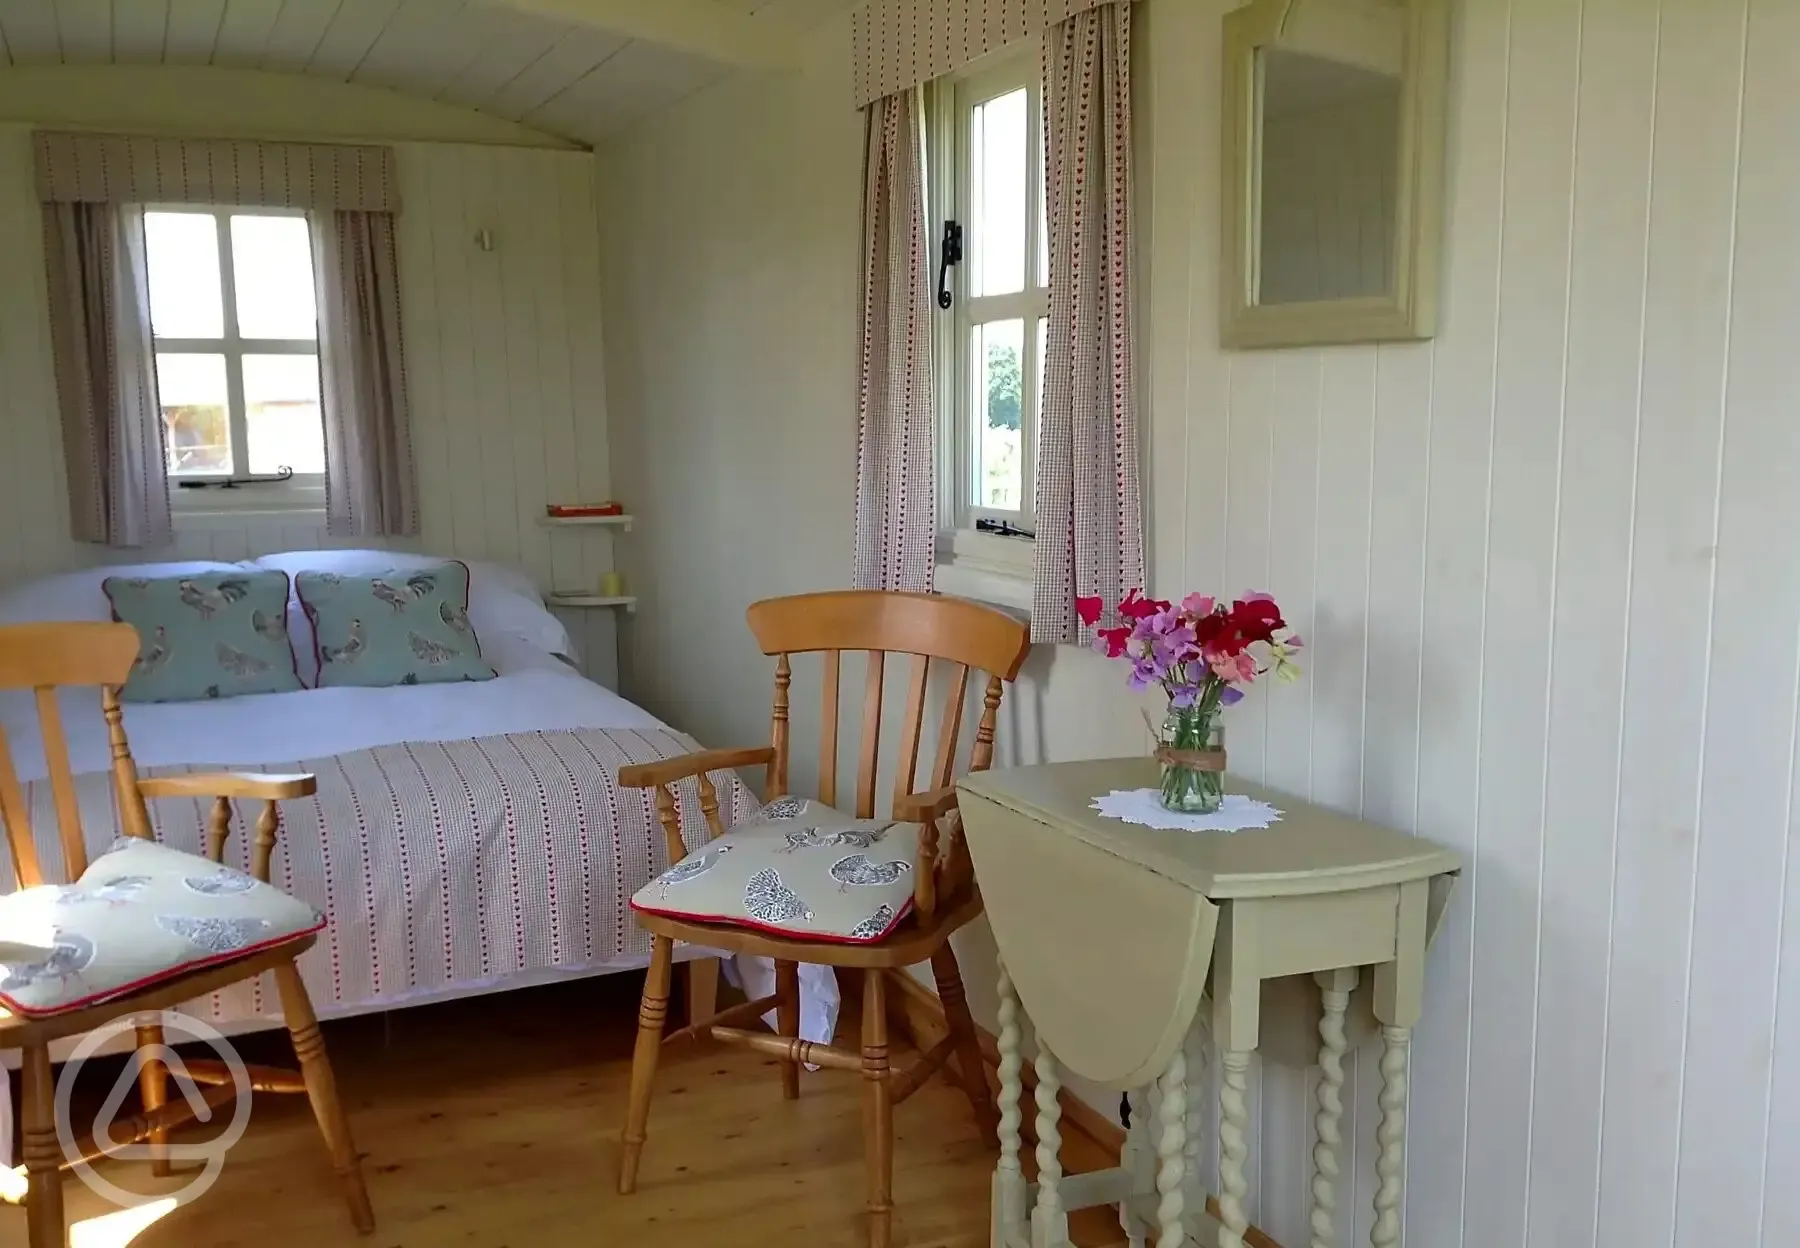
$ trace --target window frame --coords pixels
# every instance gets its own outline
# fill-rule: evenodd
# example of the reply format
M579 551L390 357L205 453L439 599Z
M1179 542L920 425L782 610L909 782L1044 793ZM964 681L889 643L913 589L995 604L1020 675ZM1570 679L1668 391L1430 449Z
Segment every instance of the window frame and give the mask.
M949 470L939 475L939 560L987 572L1029 576L1034 539L977 531L978 519L999 520L1034 533L1038 419L1041 401L1038 323L1048 321L1049 303L1047 264L1043 264L1045 186L1042 82L1036 45L1005 49L927 87L927 206L932 221L933 277L939 269L943 222L953 219L964 225L964 259L949 270L952 309L937 311L935 332L939 462ZM1019 292L977 296L970 292L980 259L980 239L975 227L972 122L975 107L1024 87L1027 92L1027 144L1038 158L1030 160L1025 209L1025 284ZM1012 510L984 507L976 501L974 433L975 330L982 324L1015 319L1025 324L1021 356L1021 508Z
M320 349L316 316L311 338L246 338L239 333L235 267L229 221L233 215L300 218L310 224L312 216L306 209L245 204L145 203L143 213L171 213L213 217L218 250L222 320L222 337L174 337L158 335L152 318L151 359L162 353L222 355L225 361L228 429L231 441L232 469L225 473L167 473L175 498L201 510L219 510L279 503L284 497L289 505L323 499L324 473L295 473L287 479L259 478L253 499L238 500L236 489L180 489L181 482L193 482L214 486L253 475L249 470L248 421L243 379L243 358L246 354L265 355L293 354L318 356ZM308 246L314 272L316 299L317 259ZM157 400L160 412L161 398L159 378Z

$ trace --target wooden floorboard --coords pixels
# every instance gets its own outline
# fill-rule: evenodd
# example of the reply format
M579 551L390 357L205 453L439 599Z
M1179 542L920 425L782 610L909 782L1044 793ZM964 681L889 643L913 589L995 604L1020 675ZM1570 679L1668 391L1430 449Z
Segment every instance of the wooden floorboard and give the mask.
M638 1193L617 1196L615 1180L638 976L616 977L331 1024L326 1030L365 1165L379 1225L375 1237L361 1241L350 1228L303 1097L257 1097L251 1125L210 1192L131 1235L131 1215L102 1219L112 1209L72 1180L67 1184L75 1248L324 1248L361 1243L376 1248L556 1248L577 1246L833 1248L863 1243L860 1079L827 1071L806 1074L798 1103L783 1102L775 1063L746 1051L684 1042L664 1050ZM967 1101L936 1078L896 1111L896 1244L916 1248L977 1248L988 1243L988 1195L993 1156L978 1142ZM118 1185L152 1195L168 1189L140 1163L108 1163L101 1172ZM0 1246L23 1242L23 1213L0 1208ZM1081 1229L1086 1243L1109 1242L1109 1215L1094 1210ZM265 1040L246 1046L252 1062L281 1057ZM89 1071L102 1096L111 1073Z

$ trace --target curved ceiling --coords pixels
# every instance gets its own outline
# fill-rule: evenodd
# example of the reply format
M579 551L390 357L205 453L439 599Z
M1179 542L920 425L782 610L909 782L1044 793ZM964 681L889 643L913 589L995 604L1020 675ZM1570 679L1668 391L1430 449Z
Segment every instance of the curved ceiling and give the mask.
M743 65L774 66L795 55L804 26L768 0L343 0L0 0L0 66L53 63L200 64L294 72L400 91L468 107L590 145ZM820 4L813 0L808 16L820 17Z

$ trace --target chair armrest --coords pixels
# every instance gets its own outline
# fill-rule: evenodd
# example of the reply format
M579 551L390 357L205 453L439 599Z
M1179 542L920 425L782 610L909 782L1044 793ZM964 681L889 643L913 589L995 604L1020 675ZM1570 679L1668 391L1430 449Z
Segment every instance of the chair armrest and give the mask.
M220 797L279 801L314 795L317 790L317 779L311 774L225 773L221 772L166 776L140 780L138 786L140 793L147 799Z
M776 757L773 747L704 750L673 758L647 763L629 765L620 769L617 782L623 787L635 789L655 787L713 771L768 764Z
M939 818L958 809L958 800L956 787L952 785L939 789L907 795L896 800L893 807L894 817L900 821L922 823L929 819Z

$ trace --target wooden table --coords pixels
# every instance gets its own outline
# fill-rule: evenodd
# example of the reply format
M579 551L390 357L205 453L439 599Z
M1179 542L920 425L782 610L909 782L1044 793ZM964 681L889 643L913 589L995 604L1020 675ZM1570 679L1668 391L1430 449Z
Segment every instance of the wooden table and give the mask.
M1458 856L1438 845L1230 778L1227 790L1270 802L1284 813L1271 828L1222 833L1152 829L1101 817L1089 803L1112 790L1155 786L1156 764L1136 757L974 773L958 783L964 827L1000 955L1001 1156L993 1183L994 1248L1064 1248L1069 1209L1116 1203L1133 1248L1142 1248L1154 1227L1158 1248L1177 1248L1187 1240L1244 1247L1249 1068L1259 1042L1261 985L1283 976L1314 975L1322 996L1312 1220L1315 1242L1332 1241L1347 1003L1368 966L1383 1045L1373 1246L1399 1244L1410 1036L1421 1012L1424 960L1461 866ZM1061 1175L1058 1094L1065 1069L1130 1095L1132 1123L1120 1168L1077 1177ZM1199 1186L1202 1000L1209 994L1210 1032L1221 1058L1219 1218L1210 1218ZM1036 1034L1038 1184L1026 1185L1020 1166L1021 1005Z

